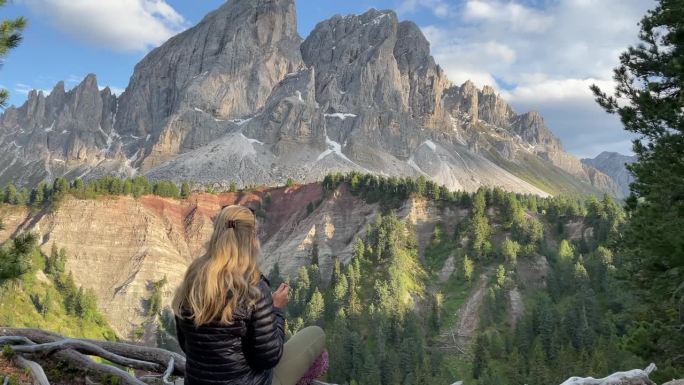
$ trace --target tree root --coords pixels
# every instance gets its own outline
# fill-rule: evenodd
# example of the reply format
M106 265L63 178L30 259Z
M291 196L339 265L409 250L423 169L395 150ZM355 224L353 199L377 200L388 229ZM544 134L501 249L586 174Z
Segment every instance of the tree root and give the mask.
M148 372L163 373L161 381L165 384L172 384L170 376L174 374L184 376L185 358L181 355L162 349L145 347L125 343L65 338L57 334L35 329L0 328L0 345L10 345L23 364L30 365L37 384L42 385L50 385L40 365L23 357L23 355L32 355L38 357L50 357L67 363L71 366L95 375L117 377L120 385L146 385L143 381L116 366L101 364L92 360L89 355L100 357L113 363L125 367ZM35 376L40 376L44 377L44 382L40 382Z
M18 354L15 358L15 362L21 367L28 370L31 374L34 380L34 384L39 385L50 385L50 384L41 365L34 361L29 360L25 358Z

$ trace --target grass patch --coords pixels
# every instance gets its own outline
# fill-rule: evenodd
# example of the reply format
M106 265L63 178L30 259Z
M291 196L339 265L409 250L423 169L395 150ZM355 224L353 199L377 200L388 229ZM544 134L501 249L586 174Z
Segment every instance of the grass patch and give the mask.
M115 333L100 314L87 318L82 318L72 314L68 314L65 307L65 297L50 278L44 274L46 259L36 247L30 253L30 269L24 274L17 278L0 280L0 325L12 327L38 328L73 337L82 337L95 339L116 340Z
M443 240L440 242L432 242L425 248L424 255L425 265L429 272L438 272L443 268L444 264L450 255L455 255L458 260L458 245L453 240Z
M479 276L477 270L473 275L473 280L467 281L461 276L457 274L453 274L446 283L442 286L441 291L444 295L443 314L443 320L442 322L443 328L449 329L454 327L458 317L458 312L470 295L471 290L474 285L475 277Z

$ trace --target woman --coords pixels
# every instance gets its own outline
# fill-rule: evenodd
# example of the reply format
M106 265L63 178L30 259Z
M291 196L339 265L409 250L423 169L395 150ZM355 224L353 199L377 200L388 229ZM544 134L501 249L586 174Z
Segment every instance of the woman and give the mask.
M283 283L272 295L268 282L260 272L257 260L259 249L257 234L256 218L251 210L245 207L235 205L222 208L215 221L213 233L205 254L190 265L173 299L173 309L176 316L176 326L179 344L187 356L185 385L227 385L231 384L278 385L294 385L307 371L316 358L323 352L325 336L322 330L316 326L303 329L284 344L284 315L282 309L287 305L289 287Z

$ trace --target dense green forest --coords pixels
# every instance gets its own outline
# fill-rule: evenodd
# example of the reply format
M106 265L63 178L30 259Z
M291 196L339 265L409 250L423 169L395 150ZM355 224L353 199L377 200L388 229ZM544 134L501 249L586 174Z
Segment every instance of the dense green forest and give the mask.
M315 247L309 267L300 269L296 277L280 277L277 265L270 275L274 285L284 278L293 280L293 298L289 307L287 329L290 334L309 324L319 324L328 331L331 363L329 378L359 384L432 384L463 379L482 384L556 384L575 374L602 376L618 370L644 366L647 360L655 360L664 379L682 370L675 363L657 359L658 343L652 336L659 326L643 318L642 305L630 286L627 267L630 263L617 252L628 215L608 194L602 198L557 196L548 198L484 188L472 193L450 190L424 178L395 178L353 172L328 174L321 183L325 194L331 194L342 185L369 203L379 203L383 214L368 228L365 237L355 240L353 257L347 266L337 261L331 277L321 277ZM157 195L178 198L189 195L189 185L170 182L151 182L142 177L125 180L107 177L87 182L58 179L50 185L43 183L27 194L15 193L10 184L3 192L6 203L37 205L58 203L67 193L83 199L106 195ZM55 250L37 264L53 282L55 293L45 289L44 298L32 293L34 311L43 314L56 302L48 296L60 296L59 314L89 319L79 303L94 304L93 296L76 289L63 267L63 253ZM465 210L468 217L451 226L438 223L428 244L420 250L415 227L397 218L394 212L411 197L429 200L441 210ZM489 277L476 335L455 345L449 336L458 320L457 312L475 289L482 274ZM520 277L518 263L545 256L550 268L543 285L530 284ZM512 324L510 296L513 289L523 294L525 312ZM436 277L451 256L457 267L444 283ZM582 234L570 239L571 226L581 226ZM158 304L150 303L150 315L161 313ZM31 277L20 268L15 267L15 276ZM161 317L160 330L173 330ZM15 199L20 194L30 197L25 201Z
M48 204L58 204L68 193L80 199L91 199L98 196L115 195L130 195L136 197L153 194L161 197L184 198L190 194L191 188L189 182L184 182L179 186L173 181L157 181L153 182L144 177L137 177L124 179L112 176L107 176L87 181L80 179L69 181L64 178L56 178L52 183L42 182L30 189L23 187L19 189L11 182L0 191L0 202L15 205L27 205L33 207L38 207Z
M288 306L287 329L290 334L307 325L319 324L328 331L331 368L329 378L351 384L422 384L449 383L459 379L482 384L517 384L544 385L561 382L575 374L603 376L618 370L645 366L646 361L641 356L654 342L644 338L644 325L635 317L632 308L638 308L637 298L632 297L622 274L623 260L609 247L619 240L625 214L618 203L608 196L583 200L560 197L546 198L504 192L500 189L481 189L475 193L451 192L421 179L413 181L350 173L346 175L329 175L323 183L329 192L343 182L355 193L369 200L382 202L386 212L369 227L364 238L355 240L353 257L346 267L336 261L331 278L321 276L315 247L310 265L299 270L296 277L281 277L277 265L270 275L273 285L284 279L292 279L292 303ZM468 209L468 216L450 229L437 225L429 243L421 254L416 237L416 229L393 214L391 202L399 202L409 196L421 196L446 209ZM456 310L462 305L482 274L489 277L477 335L473 336L470 347L454 347L448 333L454 327ZM517 269L518 262L540 256L546 256L550 266L545 285L536 286L522 280ZM514 327L510 321L510 290L521 290L526 310ZM436 277L449 255L455 258L457 268L443 284ZM578 223L585 229L584 235L571 241L567 240L570 225ZM663 376L675 372L665 360L658 360Z

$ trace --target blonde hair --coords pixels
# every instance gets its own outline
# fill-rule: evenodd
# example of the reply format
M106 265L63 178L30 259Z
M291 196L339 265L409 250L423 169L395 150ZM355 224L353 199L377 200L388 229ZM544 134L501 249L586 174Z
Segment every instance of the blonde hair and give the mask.
M255 216L248 208L233 204L222 209L215 220L213 234L208 244L206 253L194 261L188 268L183 281L176 291L172 304L173 310L177 316L181 317L185 311L190 311L193 323L198 326L217 321L223 324L231 323L236 309L243 303L250 307L260 298L260 292L257 286L261 276L257 260L259 249Z

